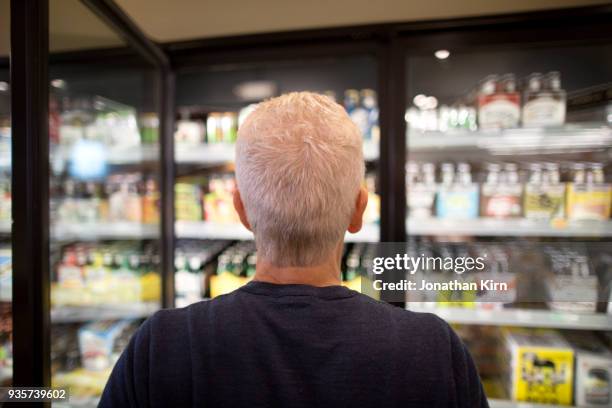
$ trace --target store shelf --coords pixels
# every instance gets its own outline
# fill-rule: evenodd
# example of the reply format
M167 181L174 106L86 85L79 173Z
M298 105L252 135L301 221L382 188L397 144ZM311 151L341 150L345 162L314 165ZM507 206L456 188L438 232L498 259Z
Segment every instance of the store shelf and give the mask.
M543 154L547 153L551 154L580 151L590 151L600 149L609 149L612 145L612 129L606 126L598 126L586 127L582 125L567 125L562 127L546 128L528 128L481 131L450 131L446 132L434 131L412 131L408 133L408 149L411 153L416 152L442 150L448 151L459 150L485 150L501 154L532 153Z
M227 143L217 143L215 144L204 144L188 146L189 145L177 145L175 149L175 159L177 163L182 164L216 165L220 165L233 162L235 158L235 145ZM364 159L367 161L373 161L378 160L379 154L379 143L372 141L364 141L363 147Z
M190 146L178 145L175 148L175 159L177 163L182 164L218 165L233 162L235 155L235 145L227 143L217 143L215 144L202 144Z
M367 161L375 161L379 159L379 142L377 141L367 140L363 142L363 150L364 160Z
M3 220L5 221L0 221L0 234L10 234L11 232L11 221L9 220Z
M100 397L72 397L71 395L69 402L54 402L53 405L54 408L93 408L97 407L100 401Z
M209 222L195 222L177 221L175 225L175 231L177 238L198 239L216 239L239 240L253 240L253 234L240 224L225 224ZM359 233L353 234L346 233L345 242L378 242L380 234L378 225L372 224L366 224Z
M3 150L5 151L0 151L0 169L4 170L5 171L10 171L12 164L11 155L11 151L9 150Z
M559 405L543 404L524 402L513 401L509 400L493 399L488 400L490 408L555 408L559 407L566 408L581 408L577 407L565 405Z
M136 303L112 305L90 306L65 306L53 308L51 312L51 319L53 323L65 323L93 321L146 318L161 308L158 302L146 302L144 303Z
M604 313L575 313L562 311L515 309L489 310L481 310L461 308L437 308L420 306L412 304L406 308L412 311L434 313L449 323L475 325L506 326L529 327L583 330L612 330L612 316Z
M159 149L157 145L139 145L141 146L123 147L118 147L112 146L100 151L100 154L104 155L109 165L123 165L138 164L148 162L154 162L159 161ZM70 161L73 154L73 146L58 146L52 149L51 156L52 161L61 165Z
M406 223L408 235L445 235L494 236L511 236L524 237L528 236L549 237L612 237L612 221L564 221L556 222L521 219L510 219L506 220L485 218L460 220L431 218L409 218Z
M154 239L159 237L159 226L156 224L145 224L130 222L101 223L60 223L53 226L51 230L51 235L54 240L63 241L77 240L82 241L91 241L109 239Z
M238 240L252 240L254 235L241 224L235 223L218 223L202 221L196 221L192 222L186 221L177 221L175 224L175 232L177 238L197 239L215 239Z

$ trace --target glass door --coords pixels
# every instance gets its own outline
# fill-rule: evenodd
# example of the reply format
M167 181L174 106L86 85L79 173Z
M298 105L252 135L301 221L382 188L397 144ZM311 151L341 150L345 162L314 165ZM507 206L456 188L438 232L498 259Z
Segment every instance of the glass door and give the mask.
M183 306L196 301L226 293L248 282L254 272L256 257L252 234L240 224L232 203L232 192L235 187L233 171L234 147L238 127L251 110L262 100L293 91L312 91L327 95L346 108L348 112L361 129L364 137L364 156L367 163L366 185L370 193L365 225L361 232L345 236L347 243L343 265L345 284L360 290L359 264L371 255L367 243L379 241L379 221L380 201L377 185L380 132L378 117L376 61L370 56L301 59L248 63L210 65L182 71L177 75L175 153L177 172L175 188L176 229L175 278L176 306Z
M156 71L144 61L120 38L79 1L50 1L50 28L49 99L50 189L51 350L52 384L56 387L68 387L71 391L71 403L96 404L114 364L133 333L145 318L161 307L159 175L159 128Z
M461 282L477 282L478 289L437 292L432 296L408 297L408 308L436 313L456 326L476 361L492 406L512 406L507 400L549 404L587 406L598 398L595 394L601 392L609 402L612 398L608 388L593 388L597 379L610 376L610 361L606 350L612 328L610 302L612 167L612 69L612 44L595 43L483 47L413 51L407 56L407 152L406 173L408 213L406 224L410 244L419 252L451 257L480 256L484 258L483 272L459 277ZM426 272L431 279L459 278L435 269ZM505 284L507 289L483 288L480 282L487 279ZM590 350L597 362L583 363Z
M9 55L10 47L10 1L2 0L0 4L0 121L0 385L5 386L10 386L12 382L13 359L12 354L12 265L11 232L12 217L11 212L11 140L10 59Z

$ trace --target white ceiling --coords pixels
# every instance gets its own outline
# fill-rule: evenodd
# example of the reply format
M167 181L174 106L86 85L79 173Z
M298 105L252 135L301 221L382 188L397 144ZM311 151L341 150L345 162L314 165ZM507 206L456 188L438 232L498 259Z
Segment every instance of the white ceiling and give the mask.
M600 4L607 2L600 0L173 0L115 0L151 38L162 42L198 38L289 30L400 21L409 21L492 14Z
M411 21L504 13L601 4L610 2L599 0L370 0L115 0L150 37L159 42L242 34L387 22ZM50 49L56 51L112 47L123 44L121 39L99 20L78 0L50 0ZM0 55L7 55L9 48L9 0L0 0Z

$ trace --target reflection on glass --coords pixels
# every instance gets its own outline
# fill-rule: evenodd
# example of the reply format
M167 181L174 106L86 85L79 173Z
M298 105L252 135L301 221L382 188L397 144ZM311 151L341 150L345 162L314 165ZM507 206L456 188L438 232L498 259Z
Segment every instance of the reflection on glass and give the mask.
M155 71L126 49L126 65L114 58L94 65L78 60L79 52L95 53L100 48L125 47L124 41L77 0L50 2L50 45L52 53L71 51L60 63L50 59L49 137L50 151L51 312L52 332L51 343L52 385L71 389L70 404L95 405L115 362L142 321L161 306L161 287L159 237L160 206L158 148L159 143Z

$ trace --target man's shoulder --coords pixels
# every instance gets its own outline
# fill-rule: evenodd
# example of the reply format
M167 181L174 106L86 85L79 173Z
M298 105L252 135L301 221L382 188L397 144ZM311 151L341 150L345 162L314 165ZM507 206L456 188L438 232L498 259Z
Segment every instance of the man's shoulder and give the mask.
M452 330L446 321L434 314L421 312L414 312L391 304L383 301L376 300L368 296L361 294L357 294L357 301L363 306L362 313L367 313L371 319L394 326L400 334L410 333L410 337L432 337L441 340L450 340Z
M212 310L218 309L218 306L226 305L234 301L239 292L235 291L228 294L222 295L212 299L196 302L184 307L164 309L161 309L154 313L147 321L151 326L157 329L165 328L166 329L181 329L187 326L191 318L196 317L201 317Z

